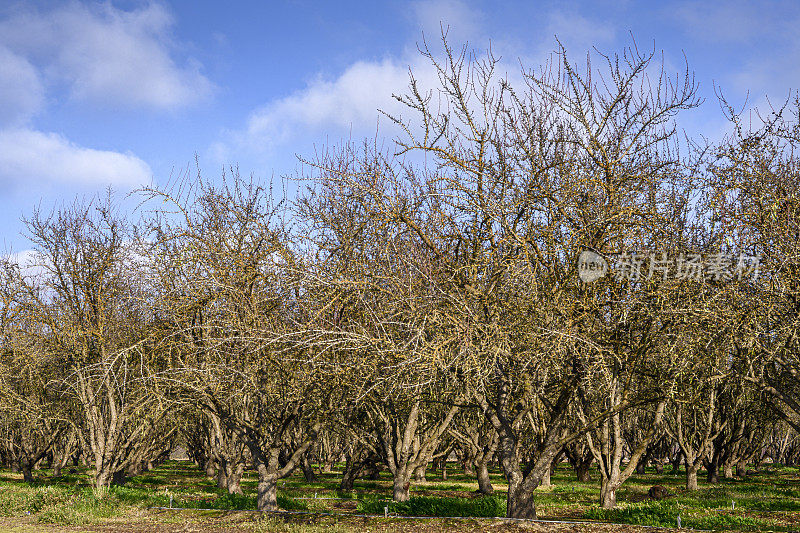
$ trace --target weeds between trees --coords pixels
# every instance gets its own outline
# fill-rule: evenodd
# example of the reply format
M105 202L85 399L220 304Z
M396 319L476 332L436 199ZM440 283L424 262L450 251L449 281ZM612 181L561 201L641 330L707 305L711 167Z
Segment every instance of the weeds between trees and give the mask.
M232 497L242 492L241 479L251 467L258 473L257 509L278 510L278 483L299 467L311 482L315 463L349 462L341 486L352 486L358 476L390 472L394 501L406 502L432 462L443 476L454 453L468 471L475 470L483 495L494 491L487 472L497 464L505 475L507 517L536 518L535 496L565 455L585 480L592 462L599 466L600 506L611 511L623 484L648 461L686 465L686 489L696 490L701 466L709 483L747 474L747 463L797 461L798 399L797 100L749 129L732 113L733 134L712 146L681 142L675 116L701 104L689 69L674 77L633 45L618 56L594 55L583 69L572 63L561 45L541 69L521 71L518 83L499 75L499 59L455 50L444 39L442 53L421 49L438 76L435 98L412 76L407 94L399 96L409 115L390 117L403 133L393 151L368 143L330 148L306 163L298 182L304 189L290 201L233 172L216 183L199 177L141 191L141 221L132 224L116 213L111 197L35 214L26 221L38 267L34 269L5 258L1 266L0 461L20 468L28 481L41 466L91 465L99 494L157 464L179 445ZM587 249L616 261L613 274L588 284L579 277L578 256ZM738 254L764 258L760 267L723 259Z

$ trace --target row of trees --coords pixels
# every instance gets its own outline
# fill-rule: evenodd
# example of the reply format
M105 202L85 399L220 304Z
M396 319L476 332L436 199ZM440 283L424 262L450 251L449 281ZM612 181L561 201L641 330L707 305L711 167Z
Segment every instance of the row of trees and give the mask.
M797 100L748 123L722 100L733 131L717 145L687 140L675 128L678 113L701 105L691 73L671 76L635 47L580 68L569 61L562 46L542 68L522 71L516 86L498 74L499 60L455 51L443 40L442 55L423 49L440 81L430 93L412 76L407 94L398 97L410 115L389 117L403 134L391 150L372 143L343 145L304 161L297 197L289 201L233 172L214 183L198 177L140 191L142 219L130 224L116 209L112 197L35 214L25 221L36 259L34 266L7 259L0 264L0 459L17 466L29 480L34 466L47 459L57 472L73 460L93 465L98 490L147 468L179 444L229 491L237 492L246 465L258 471L258 509L276 509L277 481L299 467L313 478L312 459L328 466L345 457L343 487L383 466L392 474L394 499L403 500L431 462L440 467L455 453L478 478L480 492L492 492L486 466L496 460L508 481L508 517L535 517L534 490L547 483L554 464L566 458L585 479L593 462L599 469L602 506L614 507L619 486L646 462L685 464L688 490L697 488L697 471L704 465L711 481L764 459L796 461L800 413L798 329L798 146L800 131ZM586 250L617 259L615 274L587 284L578 277L578 256ZM760 266L729 263L726 256L760 257ZM647 263L628 252L657 253Z

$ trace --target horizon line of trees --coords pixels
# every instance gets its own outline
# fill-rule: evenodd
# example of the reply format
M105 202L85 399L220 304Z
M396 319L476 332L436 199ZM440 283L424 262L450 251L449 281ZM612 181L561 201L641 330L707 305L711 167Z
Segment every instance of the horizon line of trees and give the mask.
M583 69L570 62L562 45L541 68L522 70L516 85L498 73L499 59L452 48L444 37L441 54L422 47L439 84L427 89L413 76L401 101L409 116L387 116L403 133L391 151L369 142L332 147L303 162L296 199L275 199L271 189L231 172L215 183L199 176L139 191L141 219L133 224L116 209L112 194L24 219L36 266L0 259L0 463L20 470L27 481L45 461L57 474L78 461L94 468L93 484L99 491L156 465L178 446L231 493L238 493L245 468L258 471L258 509L277 510L277 482L299 468L310 481L316 462L326 471L343 459L342 489L385 468L393 478L393 499L403 502L431 464L445 476L448 458L457 457L485 495L493 492L487 469L496 463L508 480L508 517L536 518L535 490L548 483L555 464L567 459L581 480L598 473L602 507L613 508L619 486L647 464L684 466L687 490L698 489L698 472L704 467L708 481L747 474L747 465L767 460L795 464L800 458L800 260L799 99L749 121L719 96L733 131L716 144L680 136L675 116L701 104L691 71L671 75L634 45L618 55L596 55ZM587 284L578 277L578 257L585 249L607 254L646 249L671 258L693 253L717 257L744 255L760 258L759 276L737 276L736 263L715 263L713 276L609 276Z

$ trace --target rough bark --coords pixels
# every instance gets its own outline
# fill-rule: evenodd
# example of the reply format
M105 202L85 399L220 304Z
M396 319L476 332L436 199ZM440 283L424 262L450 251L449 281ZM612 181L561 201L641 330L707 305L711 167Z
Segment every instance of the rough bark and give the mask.
M277 496L277 485L278 475L275 467L271 468L266 464L259 462L256 467L258 475L257 500L257 509L260 511L278 511Z
M488 466L486 461L482 461L478 463L477 470L478 492L485 495L489 495L494 493L494 489L491 483L490 477L489 475Z
M687 462L686 469L686 486L687 490L692 491L698 490L698 471L699 467L695 464L689 465Z

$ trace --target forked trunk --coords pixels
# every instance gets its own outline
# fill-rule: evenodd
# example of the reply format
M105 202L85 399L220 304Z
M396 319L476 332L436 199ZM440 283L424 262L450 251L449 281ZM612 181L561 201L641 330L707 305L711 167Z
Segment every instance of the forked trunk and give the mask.
M511 482L509 486L507 504L507 512L506 516L510 518L537 519L534 495L534 490L527 490L524 483L520 482L515 483Z
M618 483L608 479L602 479L601 481L600 504L603 509L612 509L616 507L617 499L616 492L620 483Z
M105 489L109 487L111 483L112 479L112 474L106 469L96 469L94 477L94 489Z

